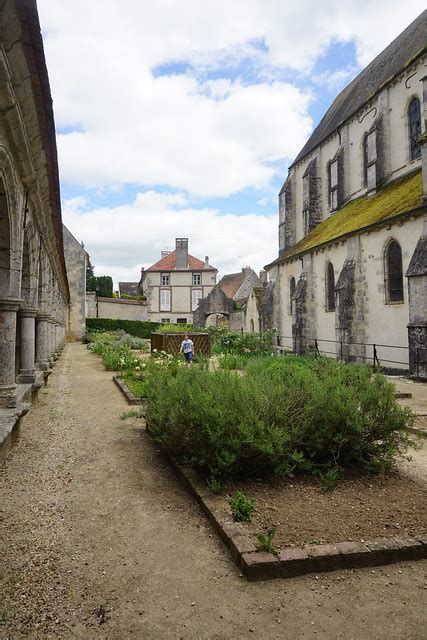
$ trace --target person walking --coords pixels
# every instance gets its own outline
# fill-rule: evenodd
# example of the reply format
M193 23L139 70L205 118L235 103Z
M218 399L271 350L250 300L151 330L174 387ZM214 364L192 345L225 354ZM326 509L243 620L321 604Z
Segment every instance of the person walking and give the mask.
M194 353L194 348L193 341L189 338L188 334L185 334L184 339L181 344L180 353L184 354L185 361L187 366L191 365Z

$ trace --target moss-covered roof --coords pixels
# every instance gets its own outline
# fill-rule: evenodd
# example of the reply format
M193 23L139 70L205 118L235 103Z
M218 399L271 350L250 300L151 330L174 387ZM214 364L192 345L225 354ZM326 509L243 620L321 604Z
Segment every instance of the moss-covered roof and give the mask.
M384 187L374 196L365 195L349 203L321 223L297 243L288 249L284 255L277 261L281 261L346 235L359 231L374 224L421 206L423 194L422 176L421 171L417 171Z

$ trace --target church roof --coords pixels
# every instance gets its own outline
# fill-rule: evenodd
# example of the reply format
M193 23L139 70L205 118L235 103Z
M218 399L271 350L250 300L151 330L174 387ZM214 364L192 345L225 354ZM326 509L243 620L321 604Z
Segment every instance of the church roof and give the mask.
M162 258L157 262L148 268L146 271L171 271L176 270L176 250L171 252L167 255ZM188 255L188 270L194 270L217 271L217 269L210 265L207 268L204 261L200 260L189 254Z
M334 240L359 232L385 220L393 218L412 210L422 207L423 203L423 187L421 170L417 171L395 181L379 190L375 196L362 196L348 203L337 212L326 219L294 245L288 248L284 255L271 263L267 268L282 262L289 258L299 255Z
M408 66L418 55L427 50L427 10L425 10L393 41L341 92L336 98L294 161L291 166L295 165L311 152L340 126L351 117L386 84Z

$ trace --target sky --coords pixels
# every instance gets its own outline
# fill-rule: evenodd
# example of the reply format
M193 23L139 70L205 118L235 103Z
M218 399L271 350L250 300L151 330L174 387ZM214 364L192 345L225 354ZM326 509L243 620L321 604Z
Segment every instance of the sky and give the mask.
M337 0L155 0L37 0L55 113L64 223L89 252L96 275L112 275L114 281L139 281L140 270L158 261L162 249L174 249L175 237L189 237L189 253L203 259L207 255L221 274L235 272L248 265L258 271L277 256L278 193L286 177L288 167L337 94L424 9L424 0L363 0L355 1Z

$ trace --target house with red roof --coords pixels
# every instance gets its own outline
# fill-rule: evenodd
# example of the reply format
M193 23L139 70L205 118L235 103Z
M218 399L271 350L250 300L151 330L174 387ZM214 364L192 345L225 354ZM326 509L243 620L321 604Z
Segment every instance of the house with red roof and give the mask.
M207 255L204 261L189 254L188 249L188 238L176 238L174 251L162 251L160 260L145 270L141 271L140 287L147 300L149 307L149 319L155 322L172 323L184 323L193 324L193 313L197 308L201 299L207 296L216 284L218 270L209 264L209 259Z

